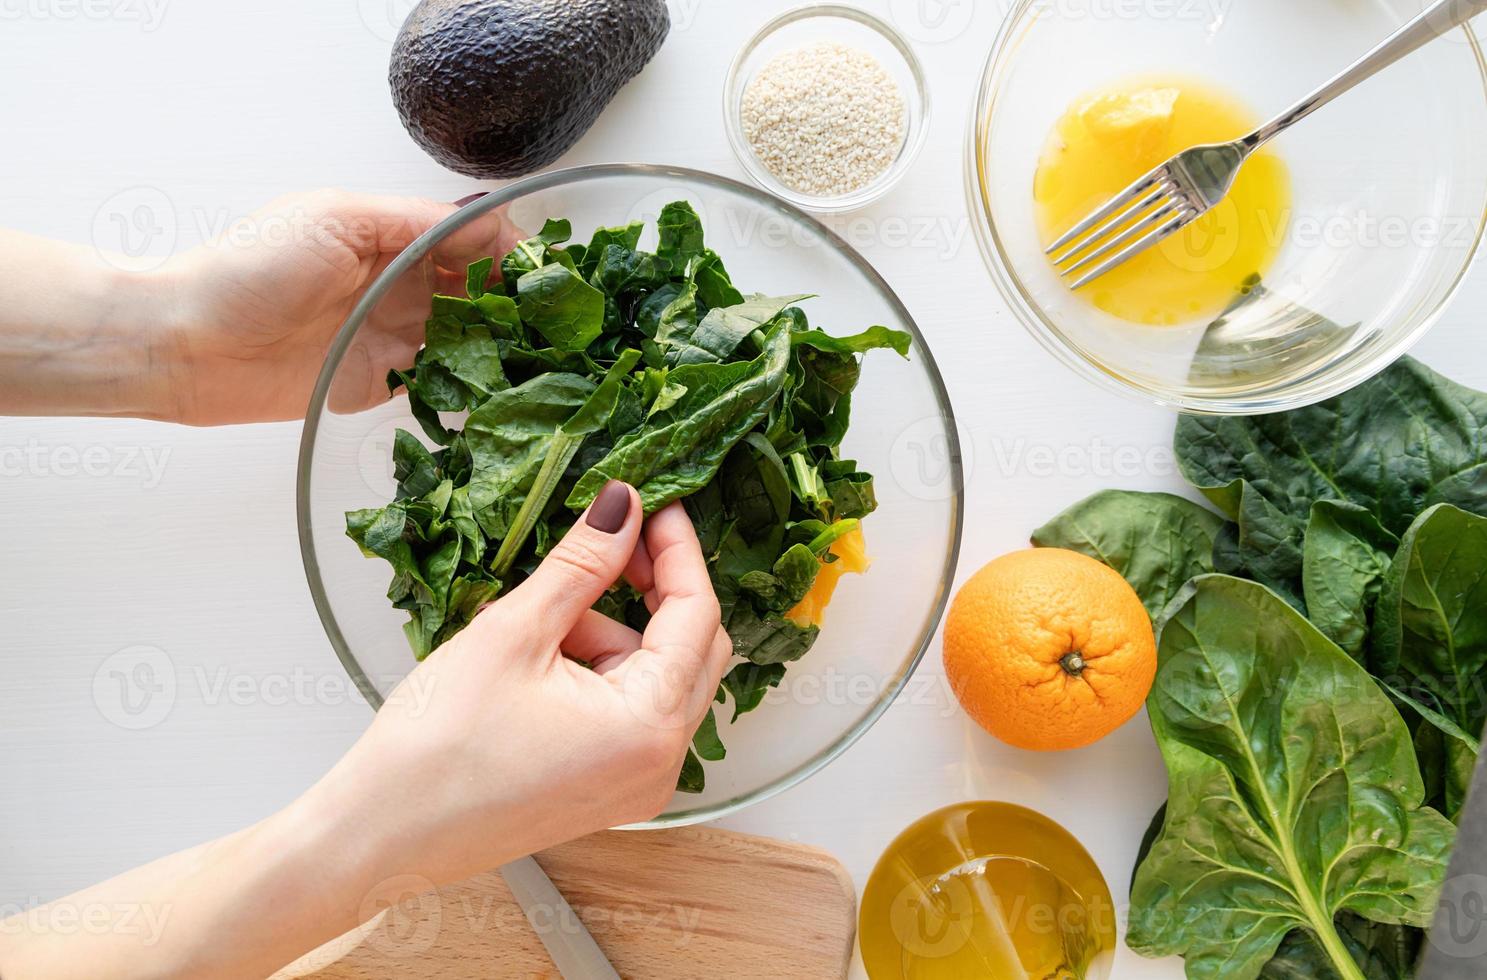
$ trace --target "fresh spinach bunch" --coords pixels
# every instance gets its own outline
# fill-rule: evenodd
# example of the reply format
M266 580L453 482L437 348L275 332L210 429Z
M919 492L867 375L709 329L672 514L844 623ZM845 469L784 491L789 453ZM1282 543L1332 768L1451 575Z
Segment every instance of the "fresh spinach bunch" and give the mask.
M1408 977L1439 888L1453 835L1448 821L1459 814L1487 715L1487 400L1406 358L1353 391L1311 408L1256 418L1181 418L1174 441L1181 471L1219 512L1170 494L1105 491L1077 504L1034 533L1033 544L1074 549L1103 561L1127 577L1157 622L1160 667L1147 709L1169 770L1170 800L1145 847L1133 886L1130 944L1148 954L1184 953L1191 977Z
M1161 629L1158 676L1147 704L1151 723L1169 772L1169 796L1163 827L1139 867L1132 886L1127 942L1145 955L1184 954L1190 978L1257 978L1291 932L1320 951L1326 969L1311 976L1364 977L1334 920L1346 913L1382 924L1424 928L1432 918L1456 829L1448 819L1424 804L1426 792L1409 729L1387 696L1362 668L1284 601L1256 582L1218 574L1197 577L1179 592Z
M682 498L696 527L739 661L725 677L716 702L733 701L734 718L753 709L815 641L819 627L797 624L785 615L810 589L831 545L876 507L872 477L840 455L864 352L885 347L907 357L911 336L878 325L852 337L836 337L812 328L798 304L809 296L745 296L734 286L718 254L706 246L699 215L684 201L661 210L657 250L640 250L641 222L596 230L587 245L571 242L571 223L554 219L498 261L489 257L468 268L466 296L434 296L424 345L409 368L389 374L389 390L406 389L411 413L435 448L399 429L392 449L397 495L387 506L347 513L347 533L367 555L385 559L394 570L387 598L410 615L404 632L420 661L469 623L481 606L522 582L610 478L635 486L648 513ZM679 789L701 791L702 763L726 754L710 711L679 779ZM640 630L649 617L642 596L620 583L597 604L601 611ZM451 413L464 416L461 429L445 423Z

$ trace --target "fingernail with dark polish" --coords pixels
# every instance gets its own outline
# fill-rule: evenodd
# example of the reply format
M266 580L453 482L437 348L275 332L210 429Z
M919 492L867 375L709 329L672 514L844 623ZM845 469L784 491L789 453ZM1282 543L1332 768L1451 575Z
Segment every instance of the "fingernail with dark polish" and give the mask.
M626 522L630 508L630 493L626 484L617 480L611 480L604 487L591 505L587 518L587 523L600 532L612 534L621 529Z
M489 193L483 191L465 196L453 202L455 206L462 207L482 198Z

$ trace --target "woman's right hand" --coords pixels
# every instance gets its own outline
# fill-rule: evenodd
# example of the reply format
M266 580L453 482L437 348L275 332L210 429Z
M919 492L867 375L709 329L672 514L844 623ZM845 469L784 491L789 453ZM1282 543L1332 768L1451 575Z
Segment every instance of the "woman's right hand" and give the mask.
M676 503L643 520L638 496L630 486L612 482L527 581L487 609L409 675L341 763L299 800L251 828L170 856L0 925L0 971L7 979L90 980L95 977L261 977L356 926L405 895L495 868L512 859L606 827L655 817L670 798L691 737L709 706L732 652L697 539L685 510ZM590 610L592 605L622 574L644 594L653 615L643 635ZM81 910L132 910L129 921L80 935L27 926ZM159 932L140 932L138 911Z
M731 655L731 642L720 624L719 607L691 521L678 502L643 520L639 495L628 485L612 481L525 583L481 612L469 626L420 665L392 695L363 739L302 803L357 829L377 876L419 875L436 884L457 880L543 848L611 826L653 818L670 799L691 738L711 704ZM589 608L623 575L644 594L653 615L643 635Z

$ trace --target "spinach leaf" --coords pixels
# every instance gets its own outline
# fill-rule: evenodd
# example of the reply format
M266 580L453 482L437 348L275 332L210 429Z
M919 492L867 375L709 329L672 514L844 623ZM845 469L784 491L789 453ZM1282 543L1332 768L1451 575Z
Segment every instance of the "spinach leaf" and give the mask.
M752 432L727 456L719 481L722 511L732 515L735 529L748 541L769 540L776 551L790 514L791 491L784 463L767 439L757 432Z
M1429 509L1408 529L1385 576L1374 627L1373 669L1418 711L1447 734L1474 747L1487 721L1487 614L1487 519L1444 503Z
M735 288L718 255L710 249L704 249L701 256L692 262L690 280L695 286L698 298L709 308L734 306L744 301L742 294Z
M562 351L552 347L533 348L513 345L502 351L503 365L509 377L525 381L547 372L559 372L588 375L602 373L602 367L584 351Z
M726 750L717 732L717 724L714 712L710 707L693 739L693 749L701 760L712 762L722 760L726 755Z
M677 789L683 792L694 793L701 793L705 787L705 774L702 764L697 755L692 749L688 749L678 778Z
M538 234L517 244L502 260L500 265L503 282L510 293L514 294L518 282L521 276L556 260L552 253L553 247L570 239L572 234L570 221L548 219Z
M1390 534L1403 535L1417 514L1436 503L1454 503L1471 510L1487 497L1487 396L1445 379L1412 359L1403 358L1371 381L1317 406L1261 417L1181 417L1177 425L1176 447L1181 472L1239 525L1236 555L1241 570L1299 600L1302 569L1301 542L1313 501L1328 499L1350 502L1366 509Z
M1288 934L1299 927L1314 935L1332 969L1345 978L1364 977L1333 920L1345 911L1376 922L1425 927L1430 922L1455 833L1450 821L1422 805L1424 787L1405 722L1365 671L1280 598L1253 582L1215 575L1196 578L1173 603L1160 635L1159 668L1147 709L1170 776L1166 823L1135 877L1128 941L1142 955L1184 954L1188 977L1239 979L1258 977Z
M790 538L791 542L804 543L815 555L824 556L829 548L839 540L860 527L860 520L856 518L848 518L836 521L829 525L814 521L795 522L790 529Z
M609 227L602 227L595 230L581 260L577 264L579 274L586 279L592 276L600 260L609 246L614 245L626 250L633 251L637 249L644 230L644 222L636 221L623 226Z
M433 642L435 647L470 622L484 605L496 597L502 587L500 582L479 571L471 571L453 579L450 585L445 619Z
M492 563L492 571L498 577L504 577L555 491L560 480L587 437L606 427L623 390L622 382L640 358L639 351L631 350L619 359L581 405L550 437L542 464Z
M1350 912L1341 912L1334 919L1334 928L1366 980L1408 980L1413 977L1425 935L1424 930L1409 926L1375 922ZM1260 973L1261 980L1329 980L1342 976L1333 968L1326 951L1309 930L1297 929L1287 935L1274 957Z
M406 388L410 412L428 437L438 444L446 446L453 441L455 434L444 426L438 409L433 407L424 399L422 388L414 371L391 370L386 380L389 392L395 394L399 388Z
M912 341L911 335L902 331L897 331L881 326L874 326L859 334L846 337L835 337L818 330L812 330L794 333L792 340L797 347L809 347L829 353L842 354L860 354L873 349L886 348L892 349L902 356L907 357Z
M459 557L460 547L458 540L447 540L420 562L423 580L428 586L428 598L420 599L417 614L405 627L405 632L418 659L424 659L434 648L435 639L446 618L449 594Z
M1127 889L1128 893L1134 891L1136 875L1162 831L1165 823L1167 805L1164 801L1158 808L1149 822L1138 845L1136 860L1130 874L1130 881Z
M634 308L635 328L646 337L654 339L662 326L662 318L677 301L685 296L684 303L690 305L694 322L698 295L696 286L692 283L668 282L647 295ZM659 362L661 358L660 351L656 348L655 361ZM647 358L648 365L652 362L653 358ZM679 314L672 313L673 319Z
M791 453L788 462L788 473L795 496L815 515L826 517L830 516L832 498L818 467L805 452Z
M470 503L482 528L491 538L503 538L546 459L559 428L573 416L595 390L594 382L576 374L552 373L539 376L515 388L494 395L467 419L463 435L471 453Z
M477 403L495 392L511 387L502 367L500 345L492 335L490 327L483 324L465 324L451 317L432 320L427 328L425 347L419 356L418 366L437 364L479 397L460 399L466 404Z
M394 577L387 594L394 602L411 593L416 585L427 589L405 533L408 521L406 507L399 502L381 508L360 510L347 513L347 534L355 541L366 556L383 558L393 567Z
M461 543L461 561L466 566L480 566L487 542L487 538L476 517L470 497L470 485L466 484L453 489L447 511L449 526ZM483 578L484 574L480 571L479 575Z
M762 665L751 662L743 662L733 667L723 679L723 687L734 700L735 710L732 720L736 722L740 715L753 711L761 704L769 689L777 687L783 678L786 669L782 663Z
M584 351L603 331L605 312L605 296L598 289L586 282L573 269L554 263L524 274L517 282L520 316L525 323L539 332L557 349L563 351Z
M748 336L774 319L787 307L810 297L799 295L782 297L751 296L734 306L709 310L701 321L691 326L692 321L684 319L668 320L663 313L661 327L656 336L656 342L665 349L666 362L671 365L726 361Z
M1421 718L1415 730L1414 743L1427 793L1427 802L1454 821L1458 821L1469 790L1479 751L1478 741L1445 734L1454 725L1441 716L1436 722ZM1404 712L1408 716L1411 712L1407 705Z
M385 558L395 570L387 595L394 604L412 613L404 632L417 659L425 658L441 637L441 631L450 620L451 597L455 596L454 574L460 553L459 538L443 540L441 535L428 535L426 526L433 526L442 515L452 490L445 480L424 499L399 502L386 507L352 512L347 515L347 534L370 556ZM433 538L431 549L420 539ZM462 615L462 608L455 608L454 616Z
M471 264L467 269L466 282L466 290L468 298L472 301L476 300L486 294L489 278L495 264L494 257L488 257Z
M772 528L753 540L748 540L734 523L722 530L720 542L711 560L712 577L715 590L723 606L725 623L740 592L760 594L761 576L770 576L784 536L781 527ZM742 655L738 645L739 635L730 629L735 645L735 653ZM761 608L770 608L766 602L760 601Z
M1313 505L1304 540L1302 577L1306 610L1312 623L1356 660L1365 663L1369 625L1382 582L1398 539L1382 527L1372 513L1357 505L1333 500L1319 500Z
M736 605L725 624L734 644L734 653L755 664L763 666L781 665L797 660L809 651L819 633L819 626L803 626L772 610L761 615L750 603Z
M689 337L695 332L701 313L698 306L697 290L693 283L679 284L664 306L655 311L655 322L653 327L649 321L650 300L643 302L637 315L637 326L651 339L647 351L647 363L654 367L660 367L668 363L668 352L672 345ZM657 290L653 297L663 294L664 290Z
M1195 816L1178 826L1169 818L1162 841L1188 840L1188 852L1175 854L1146 898L1183 922L1134 915L1131 942L1188 953L1189 975L1340 976L1390 977L1411 975L1424 921L1414 911L1333 888L1348 862L1367 851L1359 834L1360 801L1374 800L1375 810L1404 814L1388 830L1406 832L1421 822L1409 812L1459 815L1487 719L1487 611L1487 530L1487 421L1487 395L1467 390L1406 359L1353 391L1318 406L1263 418L1182 418L1175 445L1183 473L1231 519L1207 530L1213 570L1245 578L1265 602L1230 603L1231 625L1214 613L1199 631L1183 624L1184 614L1196 623L1209 578L1197 577L1167 609L1171 622L1159 629L1163 663L1149 706L1174 786L1186 779ZM1127 571L1136 561L1149 561L1173 583L1205 571L1201 537L1180 557L1167 557L1158 543L1177 530L1178 518L1153 516L1148 527L1096 496L1034 534L1035 543L1073 547L1126 572L1152 609L1148 589ZM1337 752L1351 731L1340 717L1384 696L1397 706L1422 790L1396 780L1379 796L1377 781L1395 767L1371 765L1383 738L1398 753L1398 730L1391 722L1364 755ZM1306 623L1374 677L1365 699L1339 689L1340 668L1326 684L1284 673L1272 663L1318 647L1315 638L1278 643L1273 620ZM1211 688L1245 695L1219 706L1190 679L1181 734L1167 738L1159 705L1170 650L1186 629L1184 660L1202 661ZM1345 828L1357 840L1322 877L1305 867L1309 852ZM1256 789L1275 773L1290 773L1288 787L1310 786L1308 800L1286 802L1278 817ZM1328 829L1309 800L1341 777L1350 791L1338 811L1347 818ZM1289 825L1298 866L1324 890L1309 895L1293 888L1280 832ZM1385 892L1413 901L1413 874L1387 869ZM1294 775L1299 765L1340 758L1351 760L1316 773L1319 783ZM1214 737L1223 714L1239 718L1226 742ZM1266 876L1296 901L1275 906ZM1251 771L1247 783L1240 734L1250 738ZM1113 527L1129 535L1110 548ZM1320 740L1315 733L1331 726L1335 736ZM1281 618L1278 599L1296 611ZM1179 717L1169 690L1167 715ZM1272 958L1263 951L1283 935ZM1102 521L1078 513L1088 506Z
M500 293L487 293L472 301L483 322L491 329L492 336L502 339L510 340L523 338L524 334L516 301L510 297Z
M638 293L648 293L668 283L669 266L656 256L614 244L605 247L590 277L591 283L607 297L616 298Z
M390 371L386 382L391 393L406 387L411 412L429 437L440 445L448 445L455 436L444 425L438 413L467 411L477 406L492 393L509 387L500 358L500 343L494 338L492 322L480 307L458 297L435 296L434 313L426 326L426 345L418 352L410 369Z
M1032 543L1039 547L1055 547L1076 551L1109 565L1129 582L1154 620L1192 577L1213 571L1212 557L1214 541L1224 520L1208 509L1171 494L1109 490L1098 493L1072 506L1032 534Z
M1300 611L1304 611L1303 585L1304 559L1301 539L1302 527L1246 482L1237 487L1237 518L1222 527L1216 538L1213 557L1214 571L1261 582Z
M433 455L416 437L399 428L395 433L393 454L394 474L397 484L397 498L404 499L411 497L422 497L432 492L441 483L438 464Z
M758 605L771 612L784 613L799 603L810 590L821 567L821 560L808 544L794 544L776 561L770 572L750 571L739 578L739 586L755 597Z
M683 269L691 261L702 256L704 251L704 232L699 216L688 202L680 201L666 204L658 216L658 226L660 241L657 254L666 259L677 269Z
M873 479L870 474L855 471L829 479L824 478L826 495L836 516L840 518L861 519L876 510L877 502Z
M648 514L670 502L700 489L713 479L729 450L765 417L772 401L781 393L789 360L789 335L778 328L759 357L740 370L737 364L708 366L708 374L674 372L686 379L687 393L672 411L677 421L622 438L613 451L579 479L566 504L577 511L587 506L610 479L618 479L633 485L639 493Z

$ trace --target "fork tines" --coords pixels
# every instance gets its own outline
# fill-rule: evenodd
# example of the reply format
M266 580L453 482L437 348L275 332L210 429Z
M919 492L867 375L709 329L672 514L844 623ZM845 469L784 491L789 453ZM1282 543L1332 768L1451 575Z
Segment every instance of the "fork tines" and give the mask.
M1164 164L1136 181L1077 224L1046 249L1060 275L1066 277L1100 262L1073 283L1072 288L1077 289L1102 276L1132 257L1174 234L1198 216L1199 212L1186 202L1168 165Z

